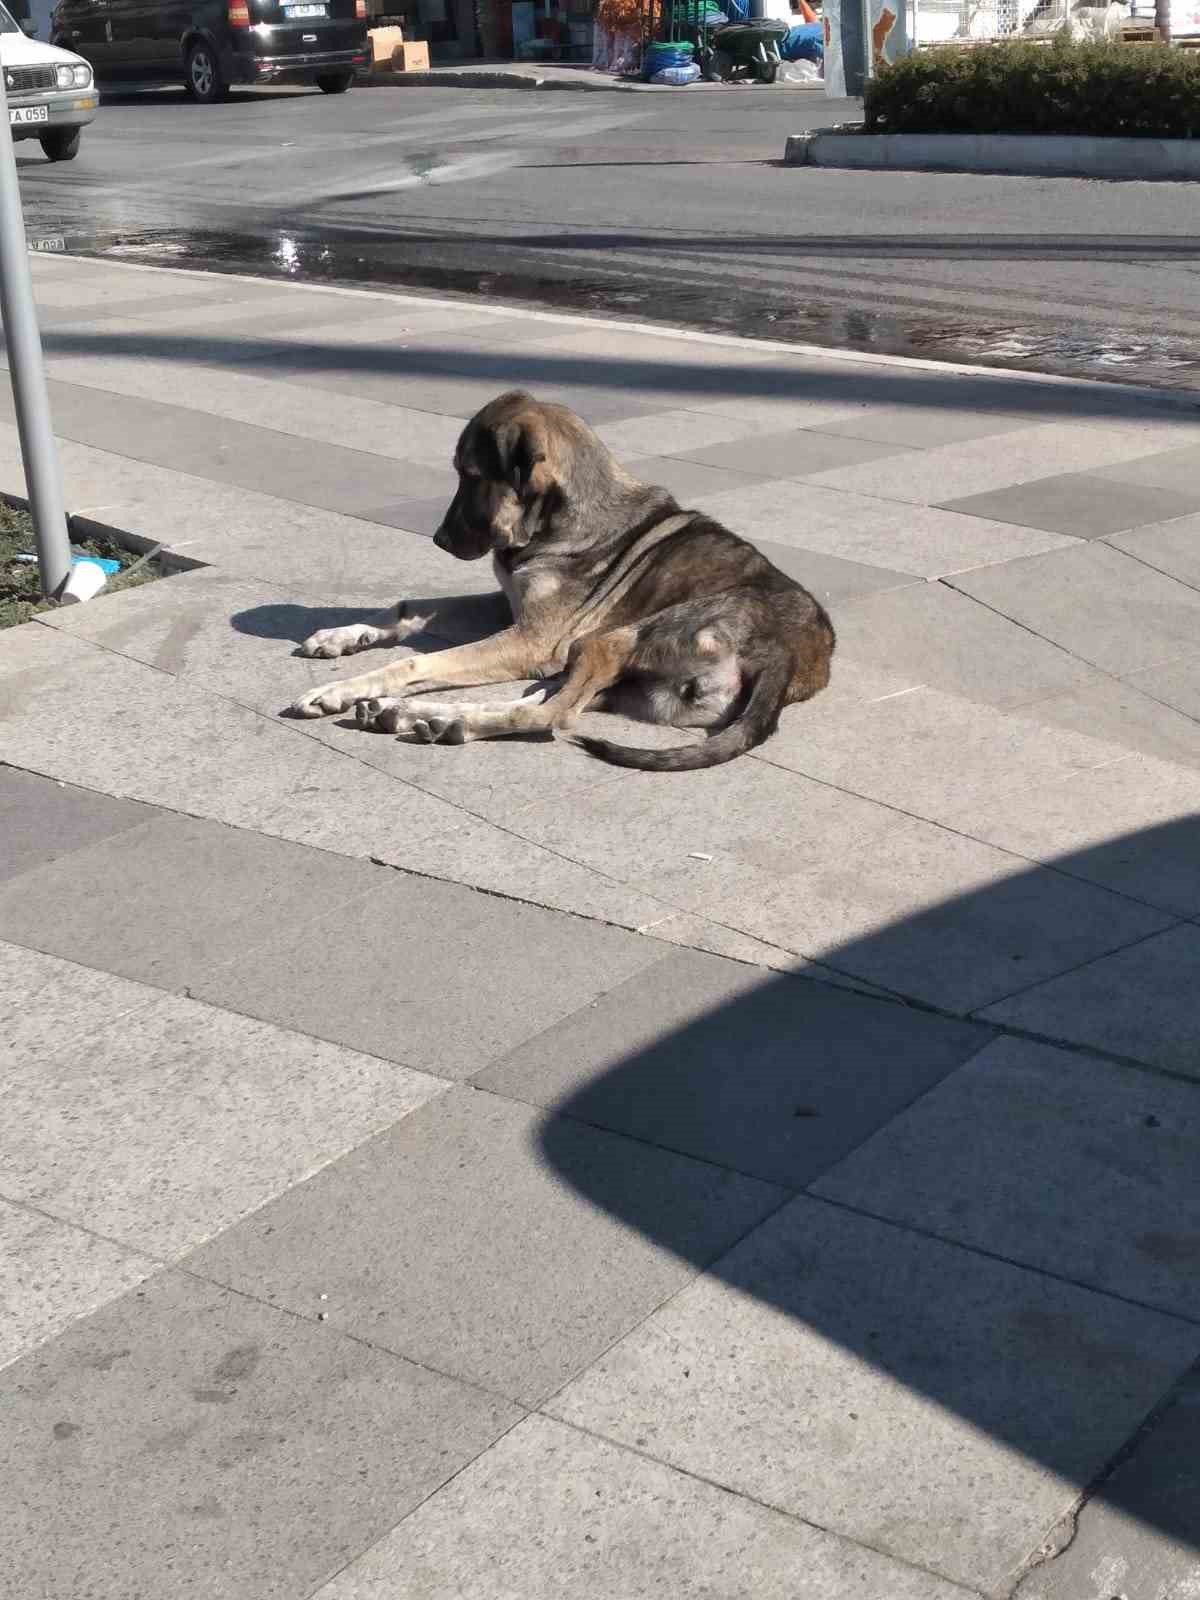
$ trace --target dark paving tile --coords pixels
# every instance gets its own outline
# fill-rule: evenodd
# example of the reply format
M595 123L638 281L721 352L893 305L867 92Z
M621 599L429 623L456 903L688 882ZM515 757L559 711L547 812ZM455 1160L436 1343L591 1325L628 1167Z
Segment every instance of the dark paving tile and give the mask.
M683 506L691 507L707 497L759 483L761 478L748 473L674 457L640 457L626 460L623 464L632 475L643 482L666 488Z
M1195 1087L1023 1039L1001 1038L938 1084L814 1185L816 1195L1195 1321L1200 1311L1200 1108L1200 1094Z
M362 895L377 885L381 870L367 863L216 823L174 815L165 815L45 866L0 889L0 937L160 987L173 988L192 983L207 969L241 958L294 925Z
M275 496L338 511L396 498L454 493L455 477L448 469L427 467L313 440L171 404L106 393L102 404L97 404L96 391L81 386L52 382L49 387L59 436L128 457ZM11 416L11 399L0 398L0 418Z
M1015 1600L1077 1600L1091 1595L1123 1600L1190 1600L1197 1592L1200 1513L1197 1508L1195 1459L1197 1415L1200 1411L1200 1376L1194 1370L1181 1384L1169 1405L1140 1436L1133 1451L1089 1498L1074 1521L1070 1546L1051 1562L1039 1565L1015 1591Z
M106 1307L6 1370L0 1429L0 1497L9 1509L1 1536L5 1594L51 1600L130 1600L134 1595L203 1597L207 1600L291 1600L311 1593L519 1420L518 1408L333 1331L180 1274L165 1273Z
M804 586L826 606L833 606L872 594L925 583L922 577L840 558L823 553L781 544L772 541L755 539L751 541L777 568Z
M154 818L157 813L149 807L79 788L0 764L0 883Z
M331 1324L415 1360L527 1400L541 1400L582 1369L777 1206L784 1195L775 1187L562 1119L545 1121L527 1107L464 1087L413 1113L388 1133L360 1147L187 1258L189 1270L307 1316L325 1310ZM650 1215L655 1219L651 1238L622 1219ZM587 1199L556 1175L564 1167L579 1175Z
M796 479L809 474L858 464L906 451L908 447L902 443L885 443L798 429L776 433L766 433L680 453L691 461L769 477Z
M988 1041L989 1032L971 1024L950 1022L794 978L770 974L694 951L680 951L524 1045L478 1077L477 1084L582 1120L792 1187L804 1186Z
M278 937L275 943L192 982L192 993L199 998L446 1077L462 1078L663 956L663 946L622 930L491 897L456 884L394 872L383 886L351 906Z
M1193 502L1193 508L1200 503L1200 445L1189 445L1098 469L1096 476L1115 484L1167 491L1184 496Z
M1193 492L1122 483L1091 472L1058 475L941 503L944 509L1088 539L1097 539L1143 524L1154 523L1186 514L1200 507L1200 479Z

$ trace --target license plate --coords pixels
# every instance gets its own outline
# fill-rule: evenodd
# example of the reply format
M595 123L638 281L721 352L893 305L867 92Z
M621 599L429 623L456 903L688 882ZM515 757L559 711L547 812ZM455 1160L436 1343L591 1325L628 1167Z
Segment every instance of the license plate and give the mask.
M283 6L285 18L292 19L324 18L327 14L327 6L323 4L296 4Z
M10 125L48 122L48 108L44 106L31 106L10 109Z

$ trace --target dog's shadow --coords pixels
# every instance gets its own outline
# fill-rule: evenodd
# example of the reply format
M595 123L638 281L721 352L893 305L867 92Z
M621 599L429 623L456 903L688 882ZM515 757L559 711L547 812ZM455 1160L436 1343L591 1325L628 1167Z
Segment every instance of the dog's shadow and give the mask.
M429 651L478 641L511 624L512 618L508 602L500 592L480 594L405 598L405 612L415 617L428 618L427 626L407 637L400 648ZM319 630L374 620L383 608L382 604L368 607L317 607L283 601L251 608L234 614L229 621L235 631L261 638L294 642L293 656L300 656L303 641ZM384 660L387 650L361 652L365 671L371 659Z

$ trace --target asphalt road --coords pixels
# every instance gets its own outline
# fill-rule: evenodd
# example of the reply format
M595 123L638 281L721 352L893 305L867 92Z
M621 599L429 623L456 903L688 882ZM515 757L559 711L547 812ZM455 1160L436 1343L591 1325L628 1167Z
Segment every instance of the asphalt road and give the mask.
M544 93L406 87L359 89L339 98L308 91L243 92L221 107L196 108L175 90L107 99L74 164L48 165L35 144L18 146L30 237L150 262L472 293L738 332L1156 384L1200 383L1200 230L1195 186L921 174L857 174L780 166L787 132L854 116L855 106L808 92L745 89L678 94Z

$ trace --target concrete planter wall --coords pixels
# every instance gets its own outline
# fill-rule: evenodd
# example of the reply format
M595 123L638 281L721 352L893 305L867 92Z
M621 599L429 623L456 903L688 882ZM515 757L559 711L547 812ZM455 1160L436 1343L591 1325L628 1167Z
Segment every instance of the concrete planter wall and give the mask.
M1076 136L866 134L833 130L818 130L790 136L785 147L784 164L843 168L952 171L980 173L1040 175L1069 175L1095 178L1200 180L1200 140L1123 138Z

